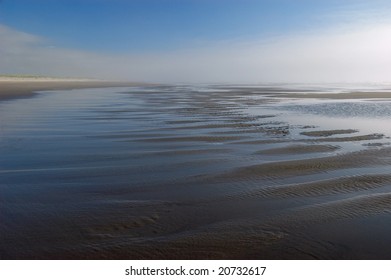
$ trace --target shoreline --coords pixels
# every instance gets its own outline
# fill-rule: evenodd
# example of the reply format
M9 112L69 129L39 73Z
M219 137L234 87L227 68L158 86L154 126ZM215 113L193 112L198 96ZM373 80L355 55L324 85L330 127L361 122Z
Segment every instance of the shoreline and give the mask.
M0 101L18 98L33 97L38 91L53 90L63 90L72 89L93 88L116 87L125 87L144 86L159 85L154 83L132 82L120 81L100 80L77 78L62 78L40 77L14 77L0 76ZM287 98L310 99L333 99L337 100L346 99L387 99L391 98L391 92L361 91L354 91L350 92L330 93L315 93L311 92L303 93L282 93L264 92L263 95L275 98ZM246 88L245 92L249 90Z
M98 80L78 79L67 79L45 78L16 78L0 77L0 101L19 98L31 97L37 94L38 91L53 90L60 90L84 88L93 88L116 87L146 86L151 84L133 82L111 81Z

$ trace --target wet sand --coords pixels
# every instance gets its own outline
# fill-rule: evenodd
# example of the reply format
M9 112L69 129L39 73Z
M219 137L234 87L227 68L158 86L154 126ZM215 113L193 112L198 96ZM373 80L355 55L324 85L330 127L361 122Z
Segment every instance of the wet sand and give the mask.
M285 112L278 98L270 97L271 88L264 94L260 94L261 89L236 88L221 92L217 90L178 86L166 87L156 86L143 89L105 90L61 92L0 104L2 113L0 151L3 156L0 160L1 224L0 258L5 259L391 259L391 249L387 245L391 240L391 150L387 133L380 128L373 134L355 127L335 127L313 123L314 116L305 118L306 123L293 123L294 112ZM23 106L39 110L15 117L16 108L23 112Z
M109 81L105 81L82 79L68 79L36 78L6 78L0 77L0 101L2 100L34 96L38 91L53 90L78 89L85 88L117 87L136 86L145 85L147 84L138 83Z

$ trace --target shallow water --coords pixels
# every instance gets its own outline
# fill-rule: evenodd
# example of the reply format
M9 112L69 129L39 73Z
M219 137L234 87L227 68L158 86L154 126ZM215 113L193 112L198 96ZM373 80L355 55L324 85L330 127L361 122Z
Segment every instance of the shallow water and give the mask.
M341 238L346 235L344 226L340 226L340 236L334 226L344 220L356 225L362 216L366 222L375 223L389 218L391 203L388 198L391 185L390 128L386 124L391 113L389 101L379 100L332 101L273 98L269 92L303 92L301 88L189 86L182 85L161 87L96 89L44 92L33 98L4 101L0 103L0 205L1 225L0 257L4 259L24 258L243 258L390 258L391 250L377 254L378 244L389 241L391 235L379 234L383 242L360 244ZM330 229L332 233L329 238L324 232ZM307 91L320 91L318 86ZM334 87L321 90L336 91ZM364 208L356 208L362 202Z

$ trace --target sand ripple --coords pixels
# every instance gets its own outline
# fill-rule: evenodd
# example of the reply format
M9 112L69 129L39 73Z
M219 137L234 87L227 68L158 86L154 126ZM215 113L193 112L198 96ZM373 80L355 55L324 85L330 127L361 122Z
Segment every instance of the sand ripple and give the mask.
M338 146L326 145L287 145L289 146L278 148L262 150L255 153L257 154L266 155L281 155L288 154L286 155L293 154L313 153L317 153L332 152L338 150L339 148Z
M269 178L277 177L279 178L297 176L301 175L319 173L347 168L367 166L375 164L380 164L385 162L389 163L391 159L386 156L390 153L390 149L384 149L380 151L365 152L358 152L342 155L301 160L296 160L275 162L251 165L249 166L238 168L215 177L215 181L223 181Z
M313 224L320 224L342 219L352 219L384 213L390 213L391 209L391 193L377 193L375 194L358 196L351 198L317 204L309 206L301 207L294 209L282 216L276 217L270 223L275 226L279 225L285 228L294 227L304 227Z
M380 187L391 184L391 175L379 175L367 175L351 177L345 177L321 181L310 182L301 184L293 184L274 187L268 187L249 192L242 194L237 194L230 197L233 199L264 198L279 198L306 197L328 196L340 194L352 193L380 188Z

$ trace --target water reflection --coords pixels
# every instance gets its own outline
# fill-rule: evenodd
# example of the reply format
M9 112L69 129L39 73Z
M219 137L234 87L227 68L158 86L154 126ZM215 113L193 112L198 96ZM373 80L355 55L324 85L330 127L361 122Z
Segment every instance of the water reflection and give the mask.
M30 99L11 100L0 103L0 202L1 228L0 258L161 258L221 256L231 257L239 253L236 248L242 248L241 256L271 256L270 252L280 249L279 256L285 255L279 242L285 242L290 247L310 246L316 253L327 245L328 251L319 257L332 257L340 248L312 233L303 239L313 221L327 224L341 217L348 217L345 205L356 205L355 196L376 192L375 199L388 209L386 194L390 187L388 137L391 133L386 123L391 111L388 101L332 101L276 98L270 95L290 91L302 91L298 88L268 87L182 86L94 89L47 92ZM373 215L379 211L379 204L374 205L371 200L360 198L368 207L350 215ZM329 205L338 205L327 217L321 210ZM266 240L266 246L253 247L253 240ZM289 258L301 258L296 250ZM298 228L291 228L292 222L297 220ZM284 218L288 213L292 219L288 222ZM305 205L315 211L304 210Z

